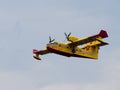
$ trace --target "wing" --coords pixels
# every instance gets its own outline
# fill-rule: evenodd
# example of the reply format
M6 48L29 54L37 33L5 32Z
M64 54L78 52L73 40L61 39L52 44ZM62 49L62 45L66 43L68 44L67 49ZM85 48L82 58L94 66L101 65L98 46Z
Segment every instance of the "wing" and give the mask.
M50 53L47 49L41 50L39 50L33 49L33 53L35 54L42 55Z
M94 41L96 41L98 37L104 38L108 37L108 35L106 31L102 30L101 30L99 34L95 35L82 39L78 40L74 42L69 43L68 45L72 46L76 46L81 45Z
M47 49L41 50L39 50L33 49L33 54L36 54L33 56L36 60L40 60L42 59L38 56L41 55L42 55L50 53Z

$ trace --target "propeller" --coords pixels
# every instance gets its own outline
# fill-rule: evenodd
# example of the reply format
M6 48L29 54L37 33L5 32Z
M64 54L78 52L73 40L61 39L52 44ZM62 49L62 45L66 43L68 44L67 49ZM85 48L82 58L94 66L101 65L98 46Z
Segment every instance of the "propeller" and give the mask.
M70 34L71 36L71 31L69 34L64 33L66 37L67 40L70 41L69 38Z
M56 39L51 39L50 35L49 37L49 43L51 43Z
M71 42L73 42L73 41L69 39L70 34L71 36L71 31L69 34L64 33L66 37L67 40ZM73 44L71 47L73 53L75 53L76 49L75 51L75 48Z

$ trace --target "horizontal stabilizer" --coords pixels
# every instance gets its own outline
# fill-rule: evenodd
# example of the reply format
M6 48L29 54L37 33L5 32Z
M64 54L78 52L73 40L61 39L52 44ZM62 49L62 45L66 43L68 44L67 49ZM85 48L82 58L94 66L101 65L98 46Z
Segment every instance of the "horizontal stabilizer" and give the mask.
M109 44L105 42L97 45L100 47L101 46L109 45Z
M109 45L109 43L101 41L102 40L97 39L98 42L100 42L93 45L91 46L100 46L98 47L102 46Z

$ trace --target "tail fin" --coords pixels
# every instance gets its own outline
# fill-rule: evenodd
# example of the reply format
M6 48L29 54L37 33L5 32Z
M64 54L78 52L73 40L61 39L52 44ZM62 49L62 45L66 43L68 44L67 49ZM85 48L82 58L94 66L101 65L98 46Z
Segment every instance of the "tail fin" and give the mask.
M99 34L98 35L102 37L103 38L109 37L108 36L108 35L106 31L105 30L101 30Z

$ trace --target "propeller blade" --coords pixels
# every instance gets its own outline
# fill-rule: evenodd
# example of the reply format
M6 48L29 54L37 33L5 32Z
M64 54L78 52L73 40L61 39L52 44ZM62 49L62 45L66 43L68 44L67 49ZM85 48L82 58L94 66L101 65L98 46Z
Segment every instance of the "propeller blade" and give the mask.
M65 33L64 33L67 38L69 36Z
M71 34L71 31L68 35L68 38Z
M54 39L52 40L50 41L52 42L56 40Z
M49 43L51 43L51 37L49 35Z
M55 39L51 39L50 35L49 37L49 43L53 42Z
M68 41L69 41L69 36L71 35L71 31L69 34L64 33Z

